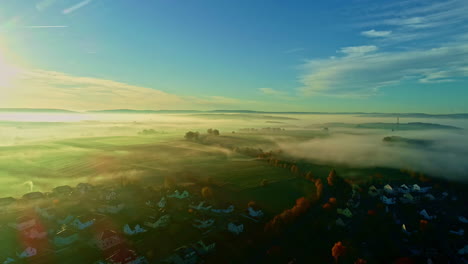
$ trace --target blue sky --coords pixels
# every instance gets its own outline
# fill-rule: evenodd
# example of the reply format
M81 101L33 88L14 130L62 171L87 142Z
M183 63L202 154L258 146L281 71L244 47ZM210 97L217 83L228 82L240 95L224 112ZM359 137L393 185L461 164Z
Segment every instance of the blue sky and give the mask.
M241 109L289 111L338 111L447 113L468 112L468 4L468 0L436 1L407 0L403 1L300 1L208 0L204 1L94 0L11 0L0 3L0 71L0 77L7 81L0 82L0 105L7 107L43 107L70 108L76 110L122 108L151 109Z

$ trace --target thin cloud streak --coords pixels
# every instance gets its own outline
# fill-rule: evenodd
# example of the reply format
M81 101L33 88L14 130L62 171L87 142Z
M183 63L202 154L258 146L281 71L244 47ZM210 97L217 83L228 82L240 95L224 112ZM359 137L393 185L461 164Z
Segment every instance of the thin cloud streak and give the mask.
M26 26L23 28L30 28L34 29L35 28L40 28L38 29L43 28L67 28L70 26L62 25L42 25L38 26Z
M91 3L94 0L85 0L81 2L66 9L61 12L64 14L69 14L76 11L81 8Z

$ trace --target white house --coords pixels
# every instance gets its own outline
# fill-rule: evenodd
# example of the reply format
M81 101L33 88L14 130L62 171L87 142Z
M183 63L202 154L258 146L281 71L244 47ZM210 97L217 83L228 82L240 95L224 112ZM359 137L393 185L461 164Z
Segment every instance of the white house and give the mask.
M458 249L458 254L461 255L467 255L468 253L468 245L464 246L466 247L460 249L459 251Z
M230 205L228 208L224 209L211 209L212 212L219 213L232 213L234 210L234 205Z
M205 206L205 207L203 206L205 202L204 201L200 202L197 206L191 205L188 206L191 208L197 210L208 210L213 206Z
M16 253L17 257L22 258L27 258L31 257L36 256L38 252L37 249L29 246L25 248L25 249L20 252L18 252Z
M165 197L163 196L158 203L158 207L160 208L164 208L166 206L167 202Z
M379 190L373 185L372 184L369 188L368 193L370 196L374 197L378 195L379 195Z
M384 194L381 198L381 200L384 204L391 205L395 204L396 203L395 198L387 198Z
M130 224L126 224L123 229L124 233L128 235L134 235L142 233L147 232L147 230L143 228L138 224L137 223L133 229L128 225Z
M436 216L430 216L425 209L422 210L418 213L425 218L427 220L431 220L436 218Z
M399 192L404 193L409 193L411 191L409 187L405 184L403 184L399 187L398 191L399 189Z
M56 222L61 225L65 225L71 223L74 219L75 221L75 217L73 215L69 214L64 217L55 219L57 220L56 221Z
M400 201L404 203L414 203L415 200L413 196L409 193L405 193L401 198L400 196Z
M353 215L351 211L347 208L343 209L338 208L337 211L337 213L349 218L351 218Z
M406 226L405 224L402 224L402 232L408 235L411 234L411 233L407 231Z
M74 227L80 230L86 229L94 224L96 220L93 217L89 216L81 216L77 218L70 224Z
M213 219L203 220L195 219L194 221L199 224L193 224L193 226L199 229L205 229L210 227L214 224L215 220Z
M260 210L256 211L251 207L248 207L248 212L250 216L255 218L259 218L263 217L264 213Z
M421 187L417 184L415 184L411 186L411 190L414 192L421 192Z
M144 225L153 228L157 228L164 227L168 225L170 221L170 215L163 215L157 220L153 217L149 217L144 223Z
M384 191L389 194L392 194L394 191L392 187L388 184L387 183L384 187Z
M177 190L174 192L175 193L167 196L171 198L184 199L189 197L189 193L186 191L181 192L183 193L179 193L179 191Z
M237 225L231 222L231 223L228 224L228 231L237 235L243 232L244 231L244 227L243 224Z

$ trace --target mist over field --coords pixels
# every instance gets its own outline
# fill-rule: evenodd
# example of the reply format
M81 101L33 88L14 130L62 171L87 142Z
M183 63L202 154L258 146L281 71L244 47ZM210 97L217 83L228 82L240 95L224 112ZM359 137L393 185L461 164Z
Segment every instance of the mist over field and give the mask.
M1 113L0 118L0 176L2 186L9 186L8 192L18 195L24 191L45 189L62 184L75 184L83 181L96 182L108 179L131 178L158 178L166 172L172 175L182 174L189 170L196 175L210 174L210 170L199 166L190 166L189 161L199 156L207 159L203 161L224 166L219 158L233 162L244 159L226 148L226 144L258 148L264 151L280 150L295 159L301 159L317 164L357 167L361 168L384 167L399 169L408 169L447 179L465 181L468 170L468 135L466 131L468 123L465 119L402 118L398 128L394 117L377 117L350 115L260 114L94 114ZM205 144L196 144L185 141L183 137L186 131L198 131L203 134L209 127L221 130L220 142ZM405 124L414 122L444 125L448 127L405 127ZM399 137L410 141L386 142L382 139L389 136ZM268 127L285 129L280 133L271 133L261 130ZM256 132L238 133L246 128L256 128ZM154 130L148 135L140 134L145 128Z

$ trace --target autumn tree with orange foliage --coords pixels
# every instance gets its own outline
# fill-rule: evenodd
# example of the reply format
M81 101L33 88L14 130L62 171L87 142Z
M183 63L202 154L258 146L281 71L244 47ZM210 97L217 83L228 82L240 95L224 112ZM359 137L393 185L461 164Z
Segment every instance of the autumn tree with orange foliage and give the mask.
M332 248L331 253L332 251L332 255L335 260L336 263L338 263L338 260L339 258L344 256L346 252L346 248L342 243L341 241L337 242L336 242Z
M303 197L296 200L296 204L292 208L288 209L277 215L269 222L265 226L265 230L267 231L280 232L284 226L289 224L296 220L300 216L304 214L310 207L310 201Z
M317 179L316 181L315 179L315 183L317 199L320 199L322 197L323 193L323 184L321 179Z
M209 199L213 197L213 191L211 187L206 187L208 186L204 187L203 187L201 191L202 197L206 199Z

